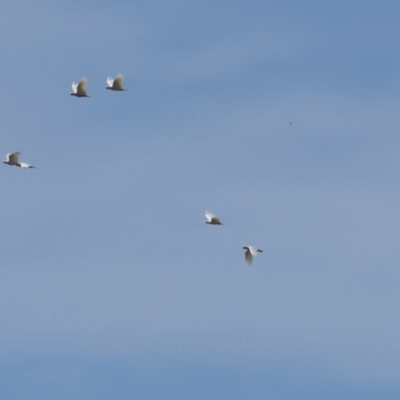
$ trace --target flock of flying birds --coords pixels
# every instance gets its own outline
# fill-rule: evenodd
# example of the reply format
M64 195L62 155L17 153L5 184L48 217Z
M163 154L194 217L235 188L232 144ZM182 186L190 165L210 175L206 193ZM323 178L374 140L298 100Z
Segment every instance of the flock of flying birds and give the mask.
M70 94L77 97L91 97L87 95L87 78L82 78L80 82L72 82L72 91ZM3 163L7 164L11 166L16 166L22 168L37 168L32 165L25 163L19 161L20 152L16 152L12 153L8 153ZM108 77L106 89L117 91L123 91L127 90L123 88L123 75L119 74L115 79ZM247 265L251 265L253 257L258 255L257 254L263 251L253 246L244 246L243 249L245 249L245 260ZM212 225L223 225L219 217L215 215L208 211L206 211L205 214L206 219L205 223Z
M247 265L251 265L253 257L257 256L258 252L263 252L263 250L261 250L253 246L245 246L242 248L246 250L245 255L245 260ZM206 211L205 214L206 219L205 223L207 224L216 225L223 225L219 217L215 215L208 211Z
M72 85L72 90L71 94L72 96L81 97L91 97L87 95L87 78L82 78L80 82L73 82ZM107 80L107 84L106 89L117 91L123 91L127 90L123 88L123 75L119 73L115 79L108 77Z

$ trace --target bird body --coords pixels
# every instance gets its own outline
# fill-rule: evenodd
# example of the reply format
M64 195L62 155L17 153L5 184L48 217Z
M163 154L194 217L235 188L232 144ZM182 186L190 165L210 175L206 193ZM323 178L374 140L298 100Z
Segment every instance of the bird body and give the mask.
M242 248L246 250L245 255L245 260L247 265L251 265L252 263L253 257L257 256L258 252L263 252L263 251L253 246L245 246Z
M21 168L37 168L29 164L19 162L19 155L22 153L18 152L13 152L15 153L9 153L6 155L6 159L2 162L4 163L13 166L17 166Z
M81 97L91 97L89 96L88 96L86 90L87 82L87 78L82 78L80 82L73 82L72 85L72 92L70 93L72 96Z
M219 217L215 215L208 211L205 212L206 219L205 223L207 224L218 225L223 225L221 222Z
M107 80L107 84L106 89L112 90L115 91L123 91L127 90L123 88L123 75L119 73L115 79L108 77Z

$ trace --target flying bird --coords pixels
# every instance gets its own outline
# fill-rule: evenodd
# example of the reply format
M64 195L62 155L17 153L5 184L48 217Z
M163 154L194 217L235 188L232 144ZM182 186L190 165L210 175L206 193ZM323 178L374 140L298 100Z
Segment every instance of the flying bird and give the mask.
M3 161L3 163L13 166L17 166L21 168L37 168L27 163L20 163L18 159L20 154L22 153L18 152L15 152L13 153L8 153L6 156L6 160Z
M123 75L119 73L115 79L108 77L107 80L107 84L106 89L117 91L123 91L127 90L123 88Z
M257 256L258 252L263 252L263 251L252 246L244 246L243 249L246 249L245 256L245 260L247 265L251 265L253 257Z
M86 94L87 78L82 78L80 82L73 82L72 85L72 89L73 91L71 93L72 96L81 97L91 97Z
M223 225L221 222L219 217L215 215L208 211L206 211L205 214L206 219L205 223L207 224L218 225Z

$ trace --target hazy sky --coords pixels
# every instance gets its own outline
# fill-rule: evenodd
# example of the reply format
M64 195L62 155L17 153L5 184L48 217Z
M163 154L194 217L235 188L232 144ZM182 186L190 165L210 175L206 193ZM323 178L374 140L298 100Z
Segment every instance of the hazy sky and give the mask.
M4 3L0 15L2 89L0 93L1 153L21 151L21 161L37 165L37 170L25 170L1 164L0 317L0 398L7 400L222 400L372 400L400 399L400 268L400 181L400 40L399 31L400 5L398 1L198 1L16 1ZM126 92L105 91L106 77L124 73ZM80 79L87 76L89 98L70 97L71 83ZM244 261L244 245L253 245L264 250L248 268ZM205 225L205 209L220 216L224 226Z

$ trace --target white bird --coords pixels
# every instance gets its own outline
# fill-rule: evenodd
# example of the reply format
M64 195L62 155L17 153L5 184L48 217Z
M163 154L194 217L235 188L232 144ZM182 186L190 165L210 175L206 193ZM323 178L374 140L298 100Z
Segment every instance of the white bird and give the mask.
M247 265L251 265L253 257L257 256L258 252L263 252L263 251L252 246L244 246L243 249L246 249L245 256L245 260Z
M88 82L87 78L82 78L80 82L73 82L72 85L72 89L73 91L71 93L72 96L81 97L89 97L86 92L87 80Z
M205 214L206 219L205 223L207 224L218 225L223 225L221 222L219 217L215 215L208 211L206 211Z
M127 90L123 88L123 75L119 73L115 79L108 77L107 80L107 84L106 89L108 89L116 91L123 91Z
M6 156L6 160L3 161L3 163L13 166L17 166L21 168L37 168L27 163L20 163L18 159L18 158L21 153L19 152L15 152L13 153L8 153Z

